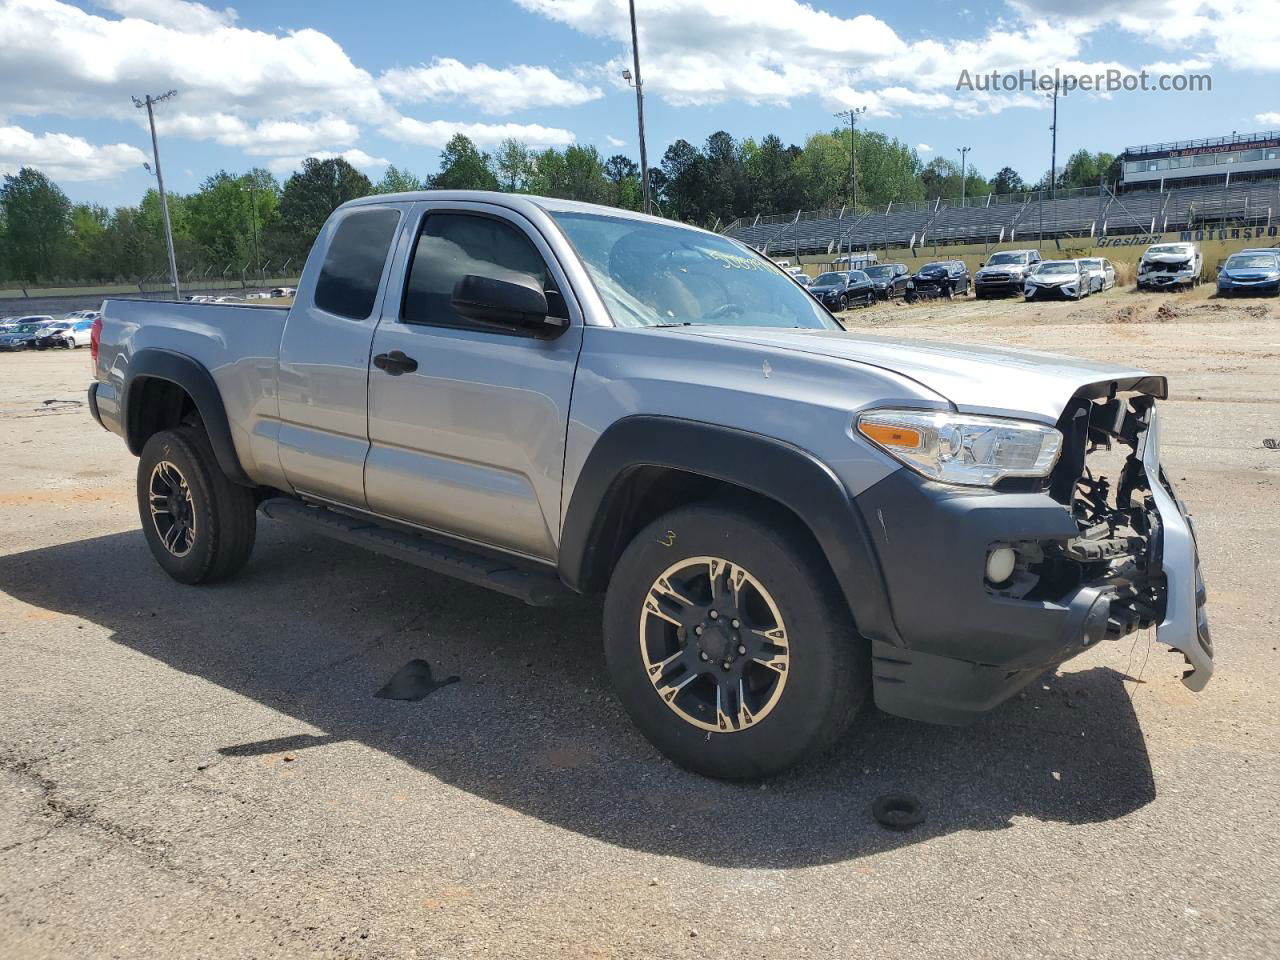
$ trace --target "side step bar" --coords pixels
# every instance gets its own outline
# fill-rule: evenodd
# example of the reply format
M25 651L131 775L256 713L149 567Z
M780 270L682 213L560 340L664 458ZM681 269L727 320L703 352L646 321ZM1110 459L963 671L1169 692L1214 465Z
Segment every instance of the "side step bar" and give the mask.
M264 500L258 507L266 517L296 523L318 533L439 573L517 598L532 606L553 606L568 600L573 594L552 571L543 572L514 565L509 562L432 539L423 534L392 528L329 508L283 497Z

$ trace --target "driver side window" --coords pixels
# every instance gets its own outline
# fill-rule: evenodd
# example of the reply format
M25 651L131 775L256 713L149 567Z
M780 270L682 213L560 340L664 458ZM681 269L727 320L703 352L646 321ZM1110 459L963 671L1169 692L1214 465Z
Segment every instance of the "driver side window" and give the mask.
M455 285L463 276L472 275L513 280L517 275L532 276L547 294L549 315L567 319L567 311L544 260L527 236L510 223L490 216L450 212L429 214L425 219L415 245L405 289L401 318L407 323L492 330L459 314L450 303Z

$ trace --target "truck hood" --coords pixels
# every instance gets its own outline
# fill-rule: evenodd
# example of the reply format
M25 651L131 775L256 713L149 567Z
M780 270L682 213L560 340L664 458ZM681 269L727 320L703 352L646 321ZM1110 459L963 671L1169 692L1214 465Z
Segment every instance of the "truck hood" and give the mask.
M910 378L946 399L960 411L981 414L1025 416L1049 423L1056 423L1072 396L1087 386L1101 385L1096 393L1103 396L1113 382L1119 390L1134 389L1162 398L1168 393L1165 379L1137 368L1089 361L1055 354L982 345L967 345L901 338L875 337L838 331L697 325L671 329L677 335L716 338L776 349L814 354L876 367Z

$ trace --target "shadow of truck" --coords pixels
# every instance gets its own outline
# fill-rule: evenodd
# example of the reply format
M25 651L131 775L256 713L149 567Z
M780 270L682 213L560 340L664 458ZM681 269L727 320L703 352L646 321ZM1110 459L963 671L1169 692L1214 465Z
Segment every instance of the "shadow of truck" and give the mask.
M969 728L935 728L867 710L832 755L764 785L720 783L688 774L663 759L634 730L609 691L599 640L600 604L591 598L560 609L540 609L263 521L254 560L237 579L217 587L189 588L173 582L156 567L139 532L121 533L0 557L0 588L25 603L92 621L110 631L112 641L322 730L272 741L219 744L225 763L275 750L316 750L310 762L322 762L326 743L355 740L456 787L548 823L626 848L730 867L796 867L840 861L962 830L1008 828L1014 816L1076 824L1116 819L1152 801L1155 787L1143 738L1119 673L1100 667L1051 677ZM417 656L462 679L417 703L378 699L372 696L403 663ZM891 791L912 792L926 805L927 822L907 834L888 833L868 815L872 798ZM156 690L155 725L181 709ZM108 696L67 675L68 697Z

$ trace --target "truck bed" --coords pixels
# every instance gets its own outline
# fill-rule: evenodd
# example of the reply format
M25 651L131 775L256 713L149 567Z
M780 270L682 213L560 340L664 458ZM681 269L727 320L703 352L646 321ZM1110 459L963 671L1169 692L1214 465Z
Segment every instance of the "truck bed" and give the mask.
M246 425L279 417L276 395L278 349L289 313L288 307L160 301L133 299L105 300L96 370L99 386L96 392L97 409L105 426L122 435L126 433L121 418L122 393L132 358L143 349L155 349L190 357L210 372L223 399L236 451L247 472L254 475L257 460Z

